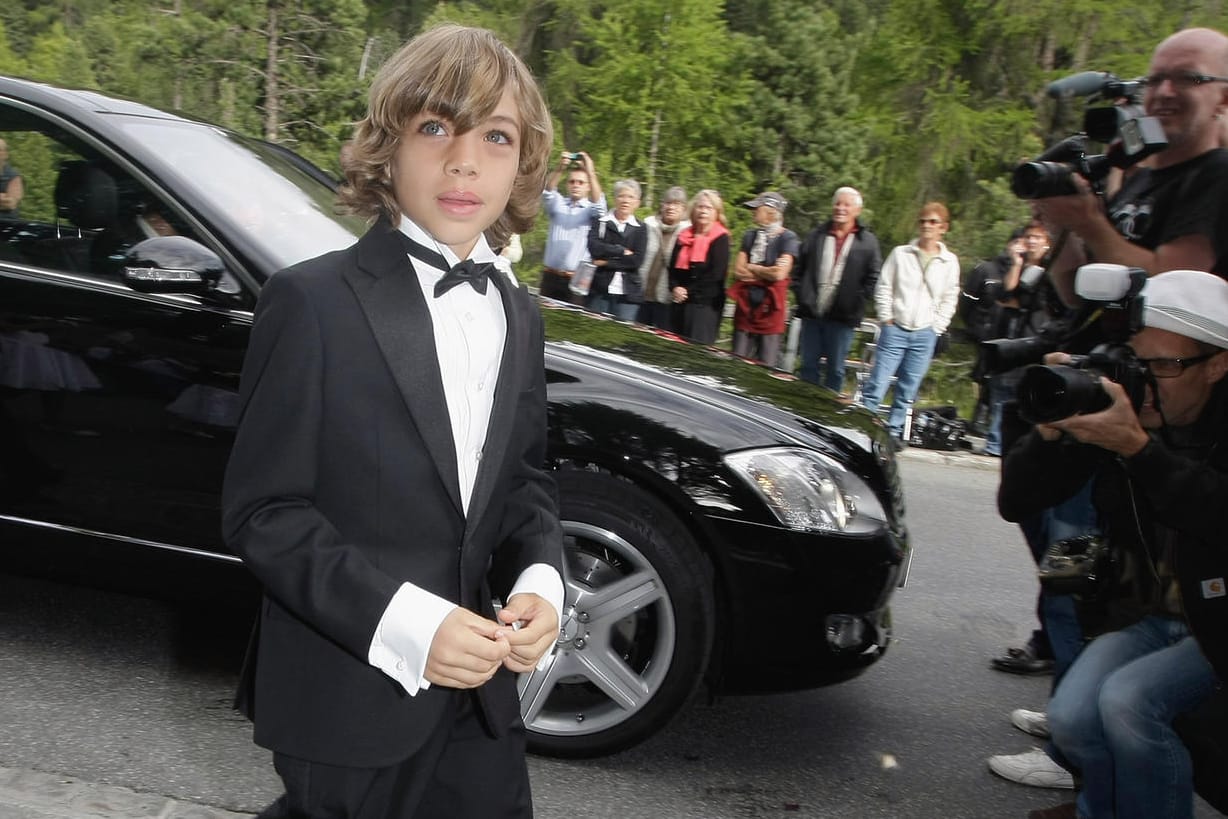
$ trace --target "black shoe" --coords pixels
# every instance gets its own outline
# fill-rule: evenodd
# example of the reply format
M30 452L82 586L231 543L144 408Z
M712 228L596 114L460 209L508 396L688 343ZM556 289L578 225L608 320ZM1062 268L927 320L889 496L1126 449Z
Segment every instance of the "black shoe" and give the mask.
M1038 657L1030 646L1022 648L1008 648L1005 655L991 659L991 667L996 670L1023 675L1037 675L1052 674L1054 663L1053 658L1044 658Z

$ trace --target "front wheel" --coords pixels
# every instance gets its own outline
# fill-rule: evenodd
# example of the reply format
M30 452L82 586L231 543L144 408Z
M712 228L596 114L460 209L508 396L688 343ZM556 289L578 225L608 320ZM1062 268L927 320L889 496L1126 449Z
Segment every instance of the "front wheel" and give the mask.
M714 599L711 567L687 529L665 505L630 483L602 474L567 470L559 475L560 509L565 538L564 577L566 596L559 639L553 656L544 669L521 675L518 684L530 751L559 757L593 757L629 748L657 731L681 708L702 679L711 652L714 630Z

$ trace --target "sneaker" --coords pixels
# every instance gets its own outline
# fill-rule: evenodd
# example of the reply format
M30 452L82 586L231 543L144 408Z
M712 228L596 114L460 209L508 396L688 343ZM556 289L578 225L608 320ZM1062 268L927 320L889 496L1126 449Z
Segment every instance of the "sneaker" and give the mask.
M997 670L1018 674L1029 675L1040 675L1053 673L1054 661L1050 658L1044 658L1038 657L1032 647L1029 645L1022 648L1008 648L1006 654L991 659L991 667Z
M1014 709L1010 715L1010 721L1018 729L1033 736L1047 740L1051 736L1047 724L1047 716L1046 712L1040 712L1023 709Z
M1034 748L1029 751L1012 755L1001 755L991 756L988 760L988 766L992 772L1008 780L1029 786L1056 789L1074 789L1073 775L1054 761L1042 749Z

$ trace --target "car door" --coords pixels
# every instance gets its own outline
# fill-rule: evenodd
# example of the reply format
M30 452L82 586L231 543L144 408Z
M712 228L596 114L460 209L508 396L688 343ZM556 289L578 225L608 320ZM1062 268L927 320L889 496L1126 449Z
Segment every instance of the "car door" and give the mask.
M133 245L158 236L177 235L202 242L180 204L140 181L140 173L114 151L104 151L80 128L20 103L0 100L0 135L9 150L8 176L20 175L25 194L15 213L0 213L0 524L37 539L38 532L70 533L100 543L137 542L179 549L221 550L218 495L237 417L238 378L250 327L254 294L244 292L236 276L225 274L227 298L139 293L127 284L122 274L125 255Z

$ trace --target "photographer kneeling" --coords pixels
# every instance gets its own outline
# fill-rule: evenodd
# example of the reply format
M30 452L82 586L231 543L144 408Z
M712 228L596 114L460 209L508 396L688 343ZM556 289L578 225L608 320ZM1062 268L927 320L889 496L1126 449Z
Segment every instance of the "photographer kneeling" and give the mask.
M1128 341L1132 353L1118 369L1141 387L1137 411L1122 385L1101 377L1100 385L1112 403L1103 410L1038 424L1010 450L1004 465L998 503L1002 516L1011 522L1061 501L1094 479L1094 502L1102 520L1115 564L1100 581L1110 583L1105 600L1107 630L1082 651L1058 686L1049 705L1049 727L1058 750L1083 776L1077 804L1032 816L1124 817L1191 817L1194 813L1191 757L1171 727L1174 717L1203 703L1219 685L1215 669L1228 672L1228 600L1223 589L1228 566L1223 523L1228 494L1228 282L1204 271L1166 271L1148 280L1143 292L1142 328ZM1045 359L1050 365L1069 362L1068 355L1056 352Z

